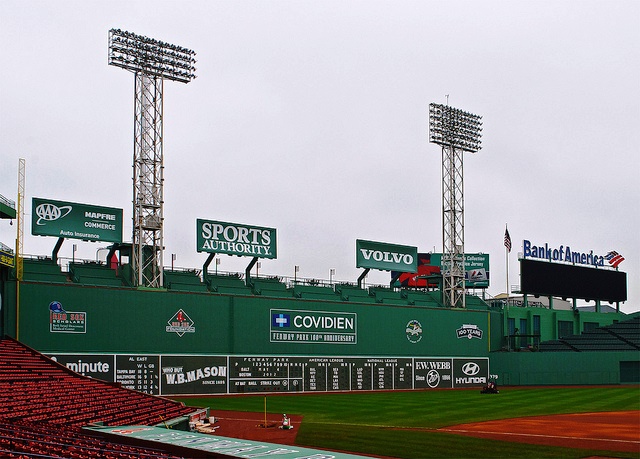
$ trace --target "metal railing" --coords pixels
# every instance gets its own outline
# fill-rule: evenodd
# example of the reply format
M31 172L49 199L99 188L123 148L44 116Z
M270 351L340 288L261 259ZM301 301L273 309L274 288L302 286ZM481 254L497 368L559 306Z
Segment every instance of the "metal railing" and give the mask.
M11 208L15 210L16 205L15 201L11 200L7 198L2 195L0 195L0 203L4 204Z

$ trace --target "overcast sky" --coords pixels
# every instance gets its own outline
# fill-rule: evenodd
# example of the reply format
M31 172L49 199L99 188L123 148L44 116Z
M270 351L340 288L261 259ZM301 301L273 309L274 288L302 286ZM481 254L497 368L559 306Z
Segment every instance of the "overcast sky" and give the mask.
M30 235L32 196L124 208L124 240L131 241L134 74L107 64L108 29L118 28L196 50L197 79L188 84L164 83L165 266L176 253L176 267L200 268L207 256L195 250L195 220L201 218L277 228L278 259L261 261L260 273L293 276L295 264L301 267L297 276L328 279L331 267L337 270L333 280L355 281L362 270L355 268L355 239L363 239L415 246L421 251L442 251L441 149L428 141L428 104L446 103L483 116L482 150L464 156L465 251L490 254L490 295L506 290L505 223L514 243L509 259L509 284L519 285L518 255L523 240L602 255L614 249L626 258L619 268L628 273L628 296L622 311L640 311L640 164L638 146L640 111L640 4L637 0L575 1L56 1L0 1L0 160L0 195L16 200L18 158L26 158L25 254L49 255L56 239ZM73 243L79 247L75 257L95 259L102 244L70 240L64 244L59 255L71 258ZM219 270L243 271L251 259L223 256ZM1 221L0 242L14 247L16 225ZM370 273L368 283L388 283L389 273Z

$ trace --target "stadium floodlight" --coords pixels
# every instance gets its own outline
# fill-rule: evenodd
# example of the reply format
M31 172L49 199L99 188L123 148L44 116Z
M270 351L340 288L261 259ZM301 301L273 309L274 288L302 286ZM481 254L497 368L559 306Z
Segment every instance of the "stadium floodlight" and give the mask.
M195 71L195 52L189 49L117 29L110 29L109 34L109 65L117 66L136 73L143 73L150 76L187 83L196 78Z
M108 63L135 73L134 104L134 147L133 170L133 219L132 266L134 286L163 287L163 253L164 249L163 232L163 206L164 202L163 185L163 83L165 79L184 83L188 83L195 78L195 52L183 47L118 29L110 29L109 34L109 48Z
M482 117L445 105L431 103L429 107L429 141L442 147L443 243L442 270L443 274L443 302L450 307L465 307L464 226L463 152L476 152L481 149Z
M482 117L446 105L436 104L430 104L429 108L430 116L429 120L430 142L438 144L444 147L449 147L475 153L481 148Z

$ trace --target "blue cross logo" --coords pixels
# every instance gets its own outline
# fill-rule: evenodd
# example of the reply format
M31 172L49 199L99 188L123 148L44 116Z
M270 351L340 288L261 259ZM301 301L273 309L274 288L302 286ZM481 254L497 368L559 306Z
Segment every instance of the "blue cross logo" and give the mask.
M284 328L290 326L290 316L287 314L272 314L272 327Z

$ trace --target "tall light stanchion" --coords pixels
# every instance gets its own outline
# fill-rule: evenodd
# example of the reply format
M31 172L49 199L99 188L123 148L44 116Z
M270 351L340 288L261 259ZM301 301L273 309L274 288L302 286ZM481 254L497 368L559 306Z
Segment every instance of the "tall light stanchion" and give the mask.
M16 218L17 216L17 231L15 257L16 287L16 339L20 340L20 284L23 280L24 267L23 263L24 251L24 210L25 188L26 166L25 159L20 158L18 165L18 184L17 207Z
M135 74L134 106L133 208L133 237L132 258L133 280L136 286L163 287L163 206L164 202L163 187L163 81L166 79L183 83L188 83L195 78L195 52L186 48L118 29L110 29L109 34L109 64L131 71Z
M442 197L443 251L442 259L443 281L443 301L447 307L466 308L464 274L464 196L463 173L463 152L476 152L481 149L481 138L482 124L481 117L446 105L431 103L429 107L429 141L442 147Z

